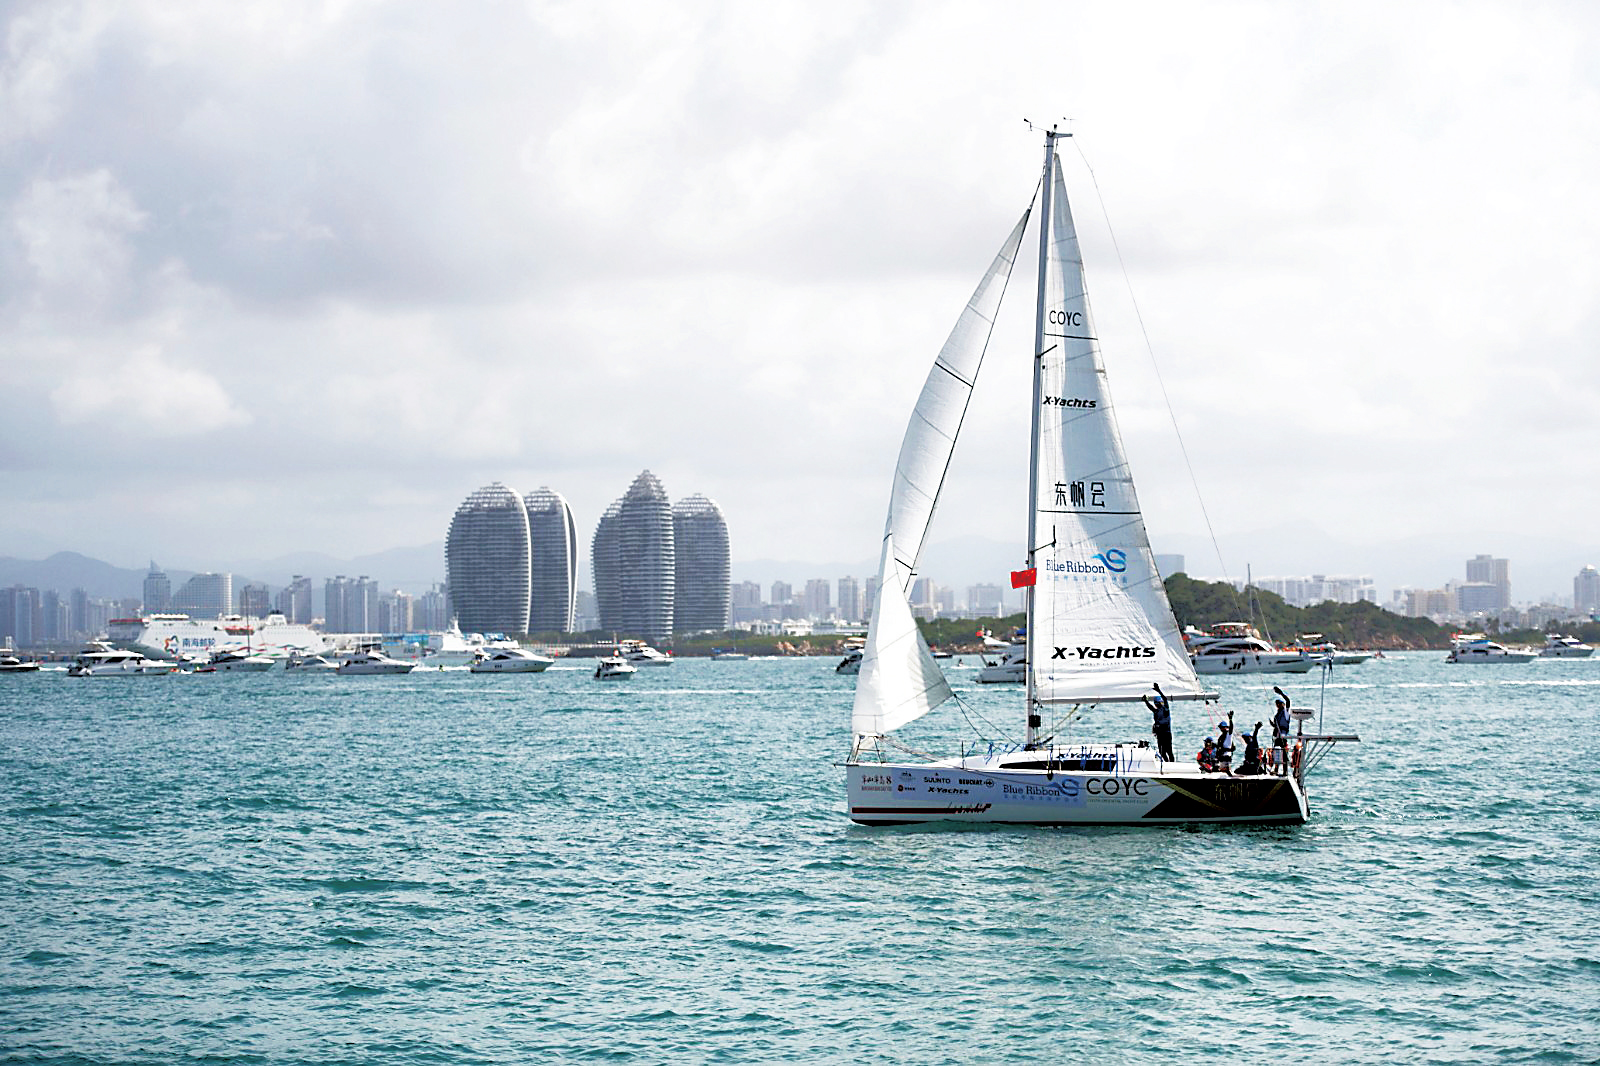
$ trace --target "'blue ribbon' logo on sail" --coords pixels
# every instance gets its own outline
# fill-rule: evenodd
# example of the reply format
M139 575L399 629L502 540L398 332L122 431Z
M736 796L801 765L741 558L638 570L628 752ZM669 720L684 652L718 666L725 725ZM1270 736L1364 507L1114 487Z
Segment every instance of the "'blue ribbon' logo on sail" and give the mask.
M1115 573L1124 573L1128 564L1126 554L1122 549L1110 549L1103 553L1095 554L1092 558L1102 563L1108 571Z

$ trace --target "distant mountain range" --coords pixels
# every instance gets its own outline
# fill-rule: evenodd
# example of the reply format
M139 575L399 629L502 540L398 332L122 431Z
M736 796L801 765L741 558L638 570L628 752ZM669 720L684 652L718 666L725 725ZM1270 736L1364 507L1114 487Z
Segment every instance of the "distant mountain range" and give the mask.
M1221 547L1226 570L1209 538L1192 535L1158 536L1153 547L1159 553L1184 555L1186 573L1199 579L1244 578L1247 566L1256 577L1308 575L1372 575L1384 603L1396 587L1436 588L1465 579L1465 561L1478 553L1509 559L1513 598L1519 602L1549 598L1570 601L1574 577L1583 566L1600 562L1600 547L1542 533L1473 534L1455 533L1359 545L1337 540L1311 524L1284 526L1226 537ZM445 567L442 541L344 559L308 551L270 559L240 560L231 567L235 588L254 583L281 589L296 573L310 577L319 591L323 580L336 575L372 577L381 587L419 594L443 580ZM125 569L73 552L59 552L42 561L0 557L0 587L18 584L65 593L80 587L96 598L139 598L147 569ZM1008 589L1010 571L1023 566L1022 543L966 536L929 545L918 569L937 583L957 589L959 599L968 586L987 582ZM863 581L876 574L877 557L840 557L827 561L752 559L732 562L732 581L757 581L766 597L773 581L782 580L802 588L807 579L853 576ZM175 591L195 572L165 567Z

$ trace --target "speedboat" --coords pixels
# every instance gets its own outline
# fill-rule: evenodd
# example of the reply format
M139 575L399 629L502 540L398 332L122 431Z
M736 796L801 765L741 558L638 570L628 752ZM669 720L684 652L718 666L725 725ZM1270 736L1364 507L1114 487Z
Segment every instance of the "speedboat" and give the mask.
M0 657L0 673L11 673L34 672L40 670L40 664L36 661L25 661L13 654L6 654Z
M382 675L410 673L417 664L392 658L375 649L362 649L341 660L337 667L338 674Z
M1538 654L1542 657L1555 657L1570 658L1587 657L1593 654L1594 648L1571 636L1557 635L1552 635L1547 640L1545 645Z
M645 641L634 639L624 639L618 646L617 655L636 667L649 666L670 666L673 662L672 658L649 645Z
M1184 629L1183 637L1196 673L1202 675L1233 673L1306 673L1324 659L1306 652L1279 648L1262 638L1252 625L1240 622L1215 623L1205 632L1189 626Z
M847 650L845 656L835 667L836 673L843 675L854 675L859 674L864 654L862 648L852 648Z
M1452 663L1525 663L1534 660L1537 656L1534 652L1522 650L1513 650L1486 638L1458 639L1444 661Z
M179 668L175 662L150 659L135 651L116 648L104 641L94 641L78 654L68 668L67 675L80 677L162 675L174 673Z
M284 663L286 671L308 672L331 672L338 670L338 664L323 655L303 653L299 651L293 651Z
M554 663L553 659L518 648L495 648L481 650L469 668L473 673L506 672L519 673L542 672Z
M600 680L616 680L629 678L637 674L637 669L624 658L616 655L599 659L594 677Z
M1006 647L997 659L983 658L983 666L974 679L981 683L1021 683L1025 681L1027 664L1026 658L1027 648L1026 643L1015 643Z
M268 656L251 653L242 649L227 649L212 652L208 658L195 667L195 672L200 673L231 672L260 672L270 670L274 664L274 660Z
M718 648L714 650L710 658L714 661L743 661L749 659L749 655L745 653L735 650Z

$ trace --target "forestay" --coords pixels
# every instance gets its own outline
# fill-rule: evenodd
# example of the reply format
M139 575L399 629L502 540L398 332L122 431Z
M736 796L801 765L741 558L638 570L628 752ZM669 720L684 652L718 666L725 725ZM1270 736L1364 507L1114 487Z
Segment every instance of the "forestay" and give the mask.
M1036 363L1037 474L1034 523L1037 578L1028 635L1028 660L1034 698L1041 702L1096 702L1139 699L1157 681L1171 698L1194 698L1202 694L1155 564L1114 416L1089 311L1082 261L1059 161L1054 158L1043 285L1040 355Z
M928 375L904 437L895 472L871 624L856 687L852 729L856 735L881 735L919 717L953 695L918 629L909 604L910 587L994 323L1030 212L1024 213L967 304Z

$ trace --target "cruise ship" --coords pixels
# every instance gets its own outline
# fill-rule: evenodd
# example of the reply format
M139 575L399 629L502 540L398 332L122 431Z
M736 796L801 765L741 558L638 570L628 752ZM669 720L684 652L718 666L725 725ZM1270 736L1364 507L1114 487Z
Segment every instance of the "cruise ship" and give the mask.
M131 648L153 657L178 660L204 658L221 649L241 648L275 657L285 657L293 651L315 654L331 649L332 644L324 635L307 625L288 622L283 614L275 612L262 619L231 615L213 619L195 619L185 614L152 614L143 617L111 620L107 627L107 639L120 646Z

